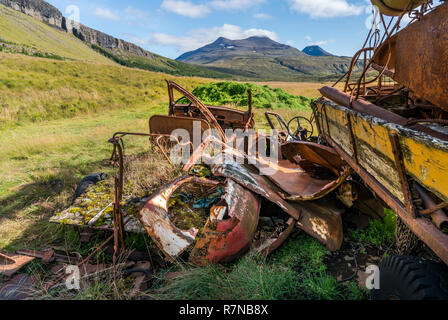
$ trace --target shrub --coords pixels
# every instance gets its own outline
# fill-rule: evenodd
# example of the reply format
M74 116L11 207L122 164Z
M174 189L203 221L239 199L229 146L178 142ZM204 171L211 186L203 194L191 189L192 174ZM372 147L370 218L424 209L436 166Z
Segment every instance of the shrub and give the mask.
M247 83L227 82L229 81L206 84L195 88L192 93L203 102L207 104L220 104L218 105L233 104L242 107L248 107L248 92L249 88L252 92L252 97L253 105L257 108L267 108L278 109L282 108L297 109L309 109L311 99L301 96L292 95L279 88L274 89L270 87Z

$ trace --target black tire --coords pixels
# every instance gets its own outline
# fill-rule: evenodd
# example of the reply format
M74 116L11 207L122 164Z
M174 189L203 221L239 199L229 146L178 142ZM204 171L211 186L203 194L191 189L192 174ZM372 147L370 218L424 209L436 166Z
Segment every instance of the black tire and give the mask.
M390 256L381 261L379 265L380 273L380 289L371 291L371 300L448 300L448 269L446 265L438 264L434 262L410 256Z
M107 174L103 173L95 173L87 176L79 183L75 191L74 199L73 202L75 200L83 194L84 194L89 187L96 184L101 181L105 180L107 178Z

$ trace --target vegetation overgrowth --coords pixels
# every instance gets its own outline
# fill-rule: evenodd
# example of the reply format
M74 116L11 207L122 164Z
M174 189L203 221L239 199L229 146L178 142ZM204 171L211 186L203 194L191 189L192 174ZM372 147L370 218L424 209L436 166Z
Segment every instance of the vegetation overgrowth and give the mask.
M311 99L303 96L292 95L279 88L272 88L267 85L262 86L257 84L248 83L228 82L215 82L202 85L197 87L193 90L193 94L205 103L221 105L232 104L237 106L244 107L248 105L248 90L252 91L252 101L255 108L263 108L278 109L309 110Z

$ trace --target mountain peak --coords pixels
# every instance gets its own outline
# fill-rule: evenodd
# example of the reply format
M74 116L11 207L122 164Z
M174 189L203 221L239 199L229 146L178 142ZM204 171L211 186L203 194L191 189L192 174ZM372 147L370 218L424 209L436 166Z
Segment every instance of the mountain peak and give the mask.
M253 40L264 39L268 39L272 41L273 40L268 37L269 36L262 35L258 36L252 36L246 39L247 40Z
M232 41L229 39L224 37L220 37L216 39L214 43L219 43L223 42Z
M252 36L248 38L240 40L232 40L222 37L220 37L212 43L190 52L184 53L175 60L198 64L205 64L214 63L219 60L223 59L229 59L233 57L248 56L255 58L263 56L277 57L284 56L300 56L305 55L297 49L287 45L279 43L266 36Z
M312 46L308 46L303 49L302 52L308 55L317 57L320 56L334 56L334 55L326 51L319 46L317 45L310 45Z

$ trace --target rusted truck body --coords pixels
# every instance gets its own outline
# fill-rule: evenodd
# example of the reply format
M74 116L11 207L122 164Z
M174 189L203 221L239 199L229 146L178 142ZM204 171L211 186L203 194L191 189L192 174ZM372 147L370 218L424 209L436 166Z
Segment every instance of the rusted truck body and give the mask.
M364 54L365 71L357 81L351 81L351 74L349 70L344 91L325 86L320 91L323 96L313 106L318 132L328 145L334 148L372 190L391 208L397 213L402 221L448 265L448 217L444 211L448 204L448 127L448 74L448 3L444 3L435 8L431 8L425 4L418 10L402 10L397 23L393 20L387 25L381 12L381 19L386 31L383 40L372 47L365 47L354 57L353 64ZM398 32L399 20L411 11L414 22ZM373 70L379 73L372 81L365 75Z

